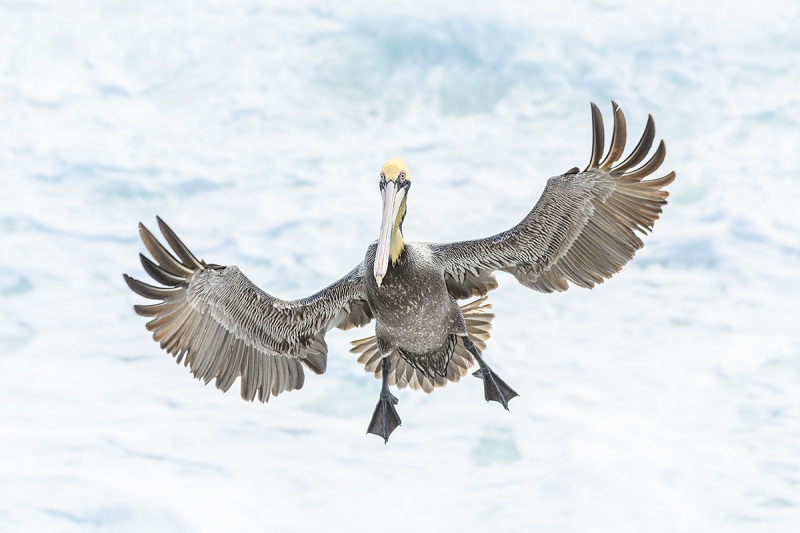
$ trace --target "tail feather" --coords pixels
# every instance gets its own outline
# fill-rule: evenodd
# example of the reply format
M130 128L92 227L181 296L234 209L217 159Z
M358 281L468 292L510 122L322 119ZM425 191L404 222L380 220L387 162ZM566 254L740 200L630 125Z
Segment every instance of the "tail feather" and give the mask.
M389 378L389 386L396 386L401 389L410 386L413 390L421 389L428 393L439 387L445 386L448 381L458 382L474 364L474 358L463 344L462 339L458 338L443 377L434 373L429 376L404 360L395 349L390 355L391 371ZM467 334L480 351L484 351L490 336L491 323L495 315L488 311L493 306L485 301L488 297L484 296L460 307L465 319ZM367 338L352 341L351 353L360 354L357 361L365 366L365 372L373 373L376 379L382 379L381 355L375 335Z

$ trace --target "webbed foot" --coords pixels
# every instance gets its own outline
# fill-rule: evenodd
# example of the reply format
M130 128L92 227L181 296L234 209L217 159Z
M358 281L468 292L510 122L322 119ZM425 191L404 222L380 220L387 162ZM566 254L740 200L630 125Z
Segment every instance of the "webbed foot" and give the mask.
M400 401L393 395L387 391L386 394L382 393L373 415L367 431L368 434L374 434L383 438L386 444L390 435L397 427L401 425L401 420L394 406Z
M500 378L485 362L481 356L477 348L467 335L462 337L463 344L474 356L480 367L473 375L483 380L484 384L484 392L486 401L496 401L502 404L505 409L508 410L508 402L519 395Z
M486 401L495 401L501 403L506 410L508 410L508 402L519 395L515 391L502 380L491 368L486 365L481 365L481 368L473 373L473 376L477 377L483 380L484 384L484 392Z

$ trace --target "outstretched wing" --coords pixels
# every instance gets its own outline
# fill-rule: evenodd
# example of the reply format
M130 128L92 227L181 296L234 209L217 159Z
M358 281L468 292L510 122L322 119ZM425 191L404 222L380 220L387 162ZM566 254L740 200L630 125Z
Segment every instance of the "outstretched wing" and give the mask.
M642 138L627 158L619 164L613 165L622 156L626 141L626 122L621 108L613 100L614 126L609 153L601 160L604 149L604 128L601 114L595 103L591 104L593 124L593 147L590 162L584 171L575 168L560 176L550 178L541 199L523 221L508 231L484 239L446 244L432 244L432 251L444 267L447 283L453 295L459 298L482 295L498 286L492 271L501 270L511 273L525 286L542 292L565 291L571 282L582 287L591 288L619 271L644 244L635 232L647 233L659 217L668 195L662 188L675 180L674 171L659 179L642 181L658 169L666 155L665 143L661 141L653 157L637 168L647 155L655 138L655 125L650 115Z
M234 266L223 267L198 260L159 217L158 224L166 240L179 258L174 256L140 223L140 232L143 242L157 263L140 254L141 261L148 274L166 287L152 286L124 275L124 279L132 290L143 297L162 302L152 305L137 305L133 307L140 316L153 317L146 325L160 346L188 366L196 378L209 382L214 379L217 388L226 392L241 375L241 396L250 402L257 396L263 403L282 392L301 388L304 381L302 364L319 375L326 370L327 348L323 335L334 327L345 329L368 324L372 317L362 286L362 264L339 280L311 297L292 301L280 300L259 289Z

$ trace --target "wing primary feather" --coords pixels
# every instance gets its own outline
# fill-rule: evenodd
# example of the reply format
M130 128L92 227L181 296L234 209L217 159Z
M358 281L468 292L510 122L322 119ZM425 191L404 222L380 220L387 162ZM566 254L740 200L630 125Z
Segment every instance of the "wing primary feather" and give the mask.
M633 184L627 183L621 185L618 191L618 195L621 196L635 198L649 203L653 203L662 206L666 204L665 199L669 196L668 192L656 189L652 189L646 186L640 186L641 181L637 181Z
M151 320L146 323L146 328L149 331L156 331L162 329L173 322L175 318L179 317L191 312L191 309L184 306L178 306L173 309L171 309L166 313L164 313Z
M649 175L659 168L666 156L666 149L664 141L662 140L652 158L639 168L628 172L622 176L626 177L626 178L639 180Z
M185 278L180 276L175 276L157 265L141 253L139 255L142 264L146 272L155 280L164 285L175 287L185 282Z
M627 188L621 187L615 196L618 200L631 205L640 210L645 211L657 217L666 201L660 197L657 190L648 190L645 188Z
M123 273L123 278L131 290L143 297L153 300L166 300L171 296L180 293L182 289L178 288L162 288L149 285L133 278Z
M621 157L625 146L627 133L625 116L618 104L612 100L613 118L613 125L612 138L608 153L604 160L599 164L599 168L605 170L609 170L613 164Z
M657 190L662 188L672 183L677 175L673 171L663 177L656 179L643 181L639 182L641 186ZM668 191L664 191L668 195Z
M162 245L144 225L140 221L139 225L140 235L143 242L154 258L159 264L163 268L172 274L177 276L186 277L191 276L193 271L182 264Z
M604 127L602 114L596 104L592 102L591 104L592 124L593 138L592 151L589 164L586 169L587 171L597 167L604 150Z
M624 172L640 163L644 159L651 148L654 141L656 132L654 120L650 114L648 117L644 132L638 143L634 149L625 160L611 170L617 172Z
M645 213L640 210L636 206L629 202L626 204L621 200L612 196L606 200L606 204L614 207L619 214L624 214L627 224L634 223L642 233L646 233L652 225L653 219Z
M201 269L205 268L205 263L197 259L186 246L177 236L171 228L157 215L157 221L161 231L168 243L178 256L188 267L195 269Z
M149 305L134 305L134 310L139 316L148 317L156 317L160 314L171 311L175 306L175 304L166 302L161 302L161 303Z

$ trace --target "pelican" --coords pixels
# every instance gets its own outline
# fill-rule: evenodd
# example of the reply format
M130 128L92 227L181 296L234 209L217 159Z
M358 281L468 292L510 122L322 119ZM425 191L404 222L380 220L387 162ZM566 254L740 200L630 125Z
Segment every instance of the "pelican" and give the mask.
M402 230L412 178L406 163L395 157L382 166L378 183L383 204L379 238L368 247L363 261L341 279L308 298L282 301L257 287L235 266L223 266L200 261L159 217L157 223L172 253L142 224L138 225L142 240L155 261L139 254L144 269L160 286L149 285L123 274L125 281L136 294L159 303L133 306L138 314L152 319L145 325L163 349L190 368L194 376L226 392L240 377L242 399L266 401L282 392L303 388L304 367L319 375L326 371L328 349L324 335L333 328L345 330L375 321L375 336L352 342L358 361L383 384L367 432L387 440L401 422L390 387L420 389L428 393L450 382L458 382L476 362L479 368L472 374L483 380L484 400L498 402L506 409L517 393L491 369L483 357L493 317L485 295L498 286L494 271L510 272L523 286L545 293L568 290L569 283L591 289L620 270L644 244L634 231L646 234L658 219L669 194L662 189L675 179L674 171L661 178L642 181L660 167L667 153L662 140L651 158L643 164L655 140L655 124L649 115L641 140L620 164L626 142L626 122L621 108L612 100L613 127L609 150L604 156L604 125L598 106L591 104L593 140L589 165L581 172L577 167L549 179L540 200L520 223L505 232L482 239L444 244L405 241ZM457 300L477 298L461 307Z

